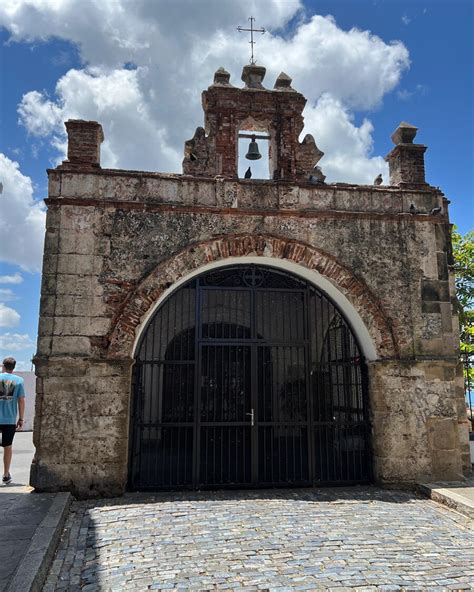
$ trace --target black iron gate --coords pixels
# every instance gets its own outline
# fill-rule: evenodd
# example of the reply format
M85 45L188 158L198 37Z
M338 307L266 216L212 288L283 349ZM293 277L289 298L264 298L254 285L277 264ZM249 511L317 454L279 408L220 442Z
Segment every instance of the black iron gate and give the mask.
M296 276L264 266L249 265L225 268L205 274L181 287L161 305L149 323L140 341L134 371L129 485L133 489L276 486L323 484L360 483L370 481L371 464L365 364L351 329L331 300L321 292Z

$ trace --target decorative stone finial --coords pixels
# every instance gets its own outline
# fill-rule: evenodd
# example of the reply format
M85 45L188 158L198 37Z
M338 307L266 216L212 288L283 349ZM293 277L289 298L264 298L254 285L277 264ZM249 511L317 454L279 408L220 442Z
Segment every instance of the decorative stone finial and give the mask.
M412 143L417 133L418 128L406 122L402 121L394 132L391 136L392 142L396 145L408 143Z
M184 174L195 175L204 175L208 174L210 148L209 144L209 140L206 136L205 131L203 127L197 127L193 138L185 142L184 157L182 165Z
M262 82L265 76L266 72L266 68L262 66L252 65L246 65L243 69L241 78L245 83L246 88L264 89Z
M424 154L427 148L423 145L413 143L418 128L406 122L401 122L391 137L395 145L385 159L389 164L390 185L395 186L403 186L426 185L425 177L424 158Z
M229 80L230 82L230 73L226 71L223 67L221 67L215 72L214 77L214 85L216 85L231 86Z
M301 181L307 181L309 177L310 183L319 182L324 182L325 177L322 173L320 168L316 166L320 159L324 156L324 152L319 149L316 144L314 138L311 134L306 134L302 142L298 144L297 148L296 169L296 178Z
M283 90L292 91L294 90L291 86L292 79L285 73L283 72L282 71L276 80L274 85L274 89L279 90Z

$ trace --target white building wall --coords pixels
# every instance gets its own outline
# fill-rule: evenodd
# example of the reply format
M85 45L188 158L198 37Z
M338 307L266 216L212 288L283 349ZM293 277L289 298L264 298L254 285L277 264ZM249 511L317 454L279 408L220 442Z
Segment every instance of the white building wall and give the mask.
M13 372L24 379L25 387L26 405L23 431L32 431L35 411L36 382L35 372L19 372Z

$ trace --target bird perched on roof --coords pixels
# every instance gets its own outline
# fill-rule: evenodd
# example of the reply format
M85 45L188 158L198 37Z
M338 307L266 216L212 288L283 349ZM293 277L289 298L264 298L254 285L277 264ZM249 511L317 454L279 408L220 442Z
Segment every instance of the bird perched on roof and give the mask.
M373 184L376 185L381 185L383 182L382 174L379 174L374 180Z
M250 179L252 176L251 168L250 165L245 173L244 178L246 179Z
M310 174L308 179L310 184L319 184L324 183L326 177L319 166L314 166L312 172L312 174Z
M409 209L409 213L411 214L415 214L419 213L419 212L416 207L413 203L411 203Z
M442 208L440 207L435 207L430 210L430 215L437 215L441 213Z

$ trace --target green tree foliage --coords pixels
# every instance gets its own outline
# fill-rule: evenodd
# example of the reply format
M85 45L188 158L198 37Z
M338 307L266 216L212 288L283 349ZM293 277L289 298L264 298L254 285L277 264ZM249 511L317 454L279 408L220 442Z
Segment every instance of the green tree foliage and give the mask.
M455 280L456 284L457 304L460 326L460 343L461 353L474 355L474 230L462 236L454 227L452 234Z

